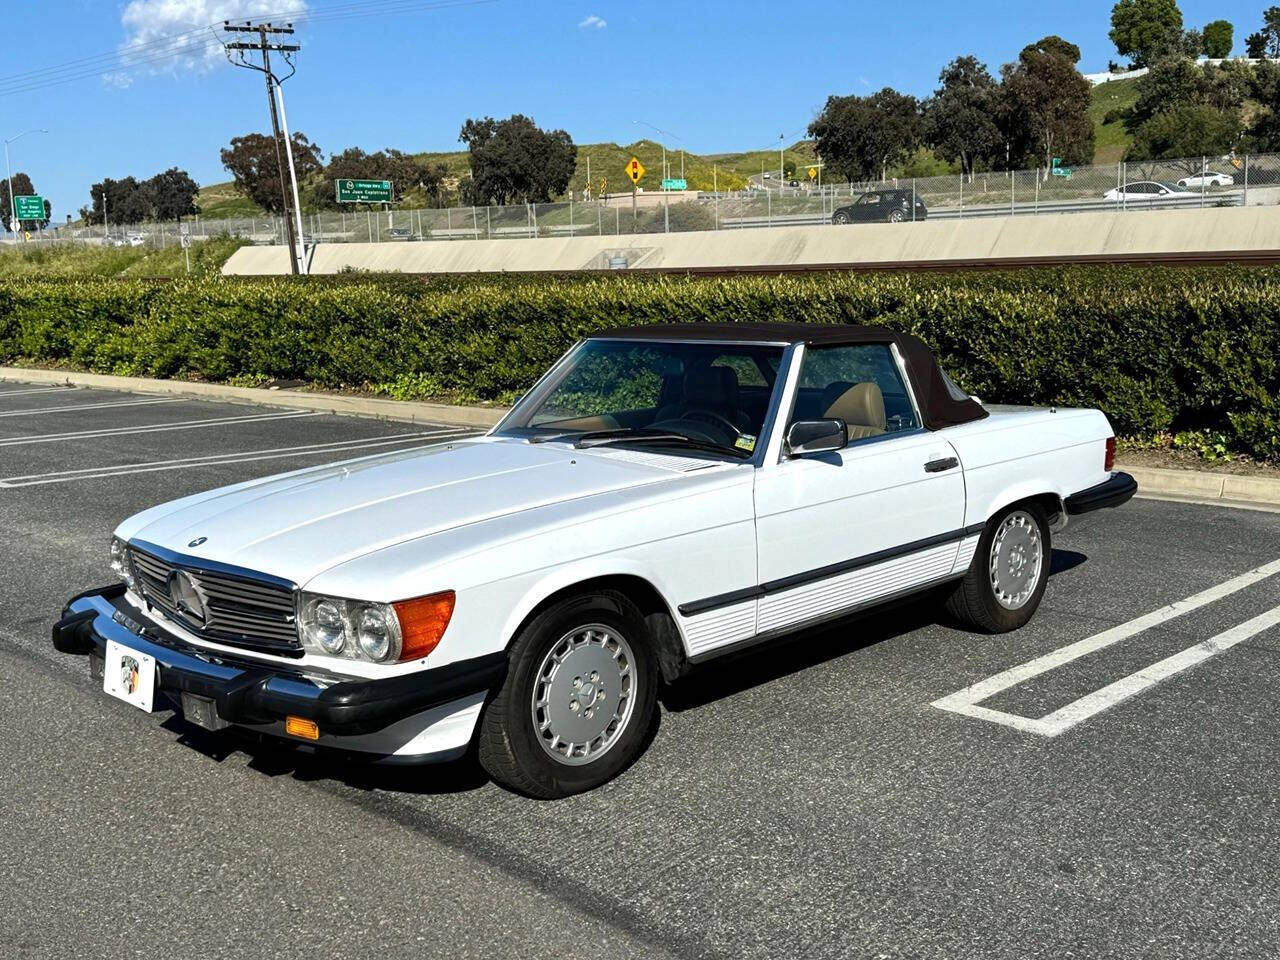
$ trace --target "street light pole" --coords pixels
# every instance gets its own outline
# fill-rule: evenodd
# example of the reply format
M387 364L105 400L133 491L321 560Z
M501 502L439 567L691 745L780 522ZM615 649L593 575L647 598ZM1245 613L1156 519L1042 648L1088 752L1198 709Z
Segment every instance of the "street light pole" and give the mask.
M664 130L646 121L633 120L633 124L643 125L651 128L664 137L670 136L679 141L683 142L679 136ZM664 190L664 232L669 232L669 202L668 191ZM663 180L669 179L665 149L665 142L661 142L662 154ZM682 152L682 177L683 175L683 150Z
M31 133L48 133L47 129L39 128L25 131L13 137L4 140L4 145L7 179L9 190L9 211L10 215L8 225L11 232L17 233L16 205L14 198L13 184L8 145L13 142Z

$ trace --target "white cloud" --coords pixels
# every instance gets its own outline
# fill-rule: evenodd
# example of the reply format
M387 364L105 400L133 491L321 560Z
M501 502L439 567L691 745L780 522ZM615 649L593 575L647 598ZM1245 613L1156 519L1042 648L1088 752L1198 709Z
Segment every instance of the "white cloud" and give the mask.
M607 21L597 15L593 14L587 17L578 23L578 27L584 29L603 29L607 27Z
M263 12L264 0L130 0L124 8L121 19L125 38L120 47L126 68L145 67L153 71L165 72L183 69L204 72L227 61L220 42L227 37L220 28L223 20L248 19ZM298 16L306 7L302 0L293 0L289 5L294 16Z

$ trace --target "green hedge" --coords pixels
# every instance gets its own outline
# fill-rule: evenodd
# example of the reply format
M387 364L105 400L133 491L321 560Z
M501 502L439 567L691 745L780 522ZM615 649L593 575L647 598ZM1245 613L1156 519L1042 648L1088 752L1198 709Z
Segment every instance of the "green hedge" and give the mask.
M578 336L609 326L667 321L783 321L878 323L915 332L928 341L962 384L988 401L1099 406L1121 434L1142 437L1191 428L1221 432L1230 446L1260 458L1280 460L1280 270L1264 268L1173 269L1100 267L992 273L826 274L709 278L604 274L568 277L419 278L361 275L306 280L217 278L163 283L125 280L0 278L0 362L36 361L111 373L247 381L264 378L301 379L329 387L358 386L397 396L506 400L525 388Z

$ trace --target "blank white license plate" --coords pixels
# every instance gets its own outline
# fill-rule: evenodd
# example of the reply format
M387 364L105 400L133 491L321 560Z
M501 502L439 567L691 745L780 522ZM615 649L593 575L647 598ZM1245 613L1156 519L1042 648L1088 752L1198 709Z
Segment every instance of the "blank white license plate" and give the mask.
M109 640L106 647L103 680L103 688L105 692L149 713L153 711L156 668L155 659Z

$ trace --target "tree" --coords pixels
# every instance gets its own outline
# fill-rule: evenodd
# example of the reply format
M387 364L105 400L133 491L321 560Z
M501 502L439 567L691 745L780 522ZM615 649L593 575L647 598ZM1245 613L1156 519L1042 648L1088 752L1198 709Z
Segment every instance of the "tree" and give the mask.
M1217 66L1211 64L1204 66L1204 74L1206 81L1205 102L1218 109L1228 111L1241 111L1254 85L1253 70L1249 65L1239 60L1226 60Z
M103 224L103 202L105 193L107 222L118 225L123 224L139 223L149 218L151 209L148 199L136 178L131 176L118 180L107 178L90 186L91 206L80 210L81 218L88 224Z
M1280 150L1280 64L1264 61L1253 66L1250 76L1250 97L1262 107L1255 117L1249 131L1248 150L1262 152L1274 152Z
M1135 161L1189 158L1189 173L1198 171L1201 157L1220 156L1230 153L1236 147L1242 129L1237 113L1217 109L1206 104L1183 104L1158 113L1143 123L1136 133L1130 157Z
M1018 62L1003 67L999 116L1008 144L1008 158L1011 165L1029 162L1048 170L1054 157L1060 157L1066 165L1090 163L1093 155L1094 127L1088 113L1092 100L1090 84L1077 72L1073 60L1050 38L1022 49Z
M185 216L195 215L198 211L195 201L199 190L198 184L183 170L174 167L154 176L139 186L148 208L148 219L163 221L169 220L176 221Z
M1206 24L1203 30L1203 51L1206 56L1212 59L1221 59L1229 57L1233 46L1233 25L1227 20L1219 19Z
M1129 119L1131 127L1136 128L1158 112L1178 106L1204 103L1210 86L1207 72L1185 57L1173 55L1160 58L1151 64L1148 73L1138 79L1136 101Z
M1175 0L1119 0L1112 10L1110 38L1121 55L1131 57L1136 66L1145 66L1153 59L1179 46L1182 35L1182 16Z
M1265 56L1271 58L1280 57L1280 6L1271 6L1264 11L1263 16L1264 25L1261 32L1265 39Z
M0 182L0 214L3 218L3 229L9 233L15 211L10 195L10 181L4 177ZM30 196L38 194L31 179L25 172L19 172L12 175L13 196ZM17 223L18 230L32 231L47 226L51 218L52 210L50 202L46 199L44 203L44 218L40 220L24 220Z
M1246 56L1251 59L1258 60L1262 59L1266 57L1267 36L1262 31L1258 31L1247 36L1245 43L1246 49Z
M962 56L951 61L939 74L940 87L923 106L923 137L938 157L950 163L959 162L962 173L972 177L977 162L993 157L1003 145L1003 139L996 121L997 84L987 68L973 56Z
M922 122L918 103L915 98L887 87L869 96L831 96L817 118L810 125L808 134L816 140L816 150L830 170L850 181L886 178L888 166L905 160L921 144Z
M282 214L286 209L281 187L280 165L277 159L275 139L262 134L253 133L231 139L229 147L222 149L220 154L223 165L232 174L238 189L256 204L275 214ZM310 142L302 132L295 132L291 139L296 174L299 183L322 169L320 148ZM281 149L280 161L287 163Z
M1029 52L1052 53L1066 58L1073 65L1078 63L1081 57L1081 53L1078 46L1056 35L1049 35L1023 48L1022 54Z
M521 202L549 202L553 197L564 193L576 168L577 150L569 134L565 130L543 131L531 118L517 114L500 122L490 117L479 120L468 119L461 128L459 140L468 146L471 179L463 185L463 192L469 203L481 205Z

